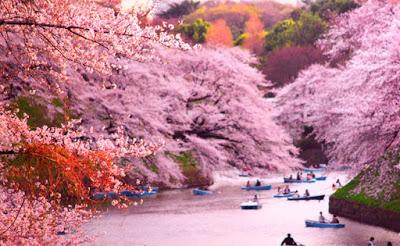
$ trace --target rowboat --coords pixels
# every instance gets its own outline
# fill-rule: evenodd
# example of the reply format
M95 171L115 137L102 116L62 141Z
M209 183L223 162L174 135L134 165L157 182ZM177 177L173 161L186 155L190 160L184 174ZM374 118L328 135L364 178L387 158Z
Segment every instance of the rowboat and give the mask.
M315 179L305 180L300 180L294 179L284 178L284 183L315 183L316 181Z
M326 195L318 195L314 196L308 196L304 197L306 196L300 197L289 197L286 199L292 201L305 200L323 200L325 196Z
M240 207L242 208L240 209L258 209L262 208L262 204L258 202L250 201L245 202L241 203Z
M118 193L114 192L95 192L92 196L94 200L106 199L111 198L109 199L114 199L118 197Z
M159 187L145 186L141 186L140 188L144 191L151 191L158 192L159 191Z
M157 194L158 193L154 191L148 192L150 191L144 191L140 192L136 191L122 191L120 194L127 197L146 197L153 196Z
M203 190L196 188L192 190L192 194L195 195L211 195L212 193L211 191Z
M325 181L327 178L327 176L322 176L314 178L318 181Z
M286 194L277 194L272 197L276 198L280 198L291 197L294 195L294 192L290 192Z
M310 227L325 228L344 228L345 226L345 224L335 223L320 223L319 221L307 220L305 222L306 227Z
M248 191L255 190L271 190L272 188L272 186L270 185L265 185L263 186L259 186L243 187L240 189Z
M321 172L326 171L326 168L306 168L302 170L305 172Z
M250 175L248 174L242 173L237 176L241 177L250 177Z

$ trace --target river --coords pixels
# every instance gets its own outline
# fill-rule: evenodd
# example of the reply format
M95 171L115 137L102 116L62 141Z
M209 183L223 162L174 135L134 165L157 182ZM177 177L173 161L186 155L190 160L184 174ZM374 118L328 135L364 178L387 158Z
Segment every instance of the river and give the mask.
M308 246L319 245L367 245L370 236L374 236L378 245L386 245L387 241L392 241L393 245L400 245L400 234L376 227L363 224L339 217L341 223L346 223L346 229L333 229L305 228L304 219L317 219L321 210L329 220L332 216L328 214L328 196L322 201L288 201L284 199L272 198L276 188L280 183L281 178L273 178L262 180L272 184L274 188L269 191L257 192L263 205L260 210L240 210L240 203L252 197L256 192L240 191L240 185L245 185L247 178L221 178L210 188L215 191L213 195L200 197L191 195L191 190L173 190L160 192L155 198L144 199L143 204L123 210L112 210L91 221L85 228L88 233L97 237L95 245L130 246L176 246L219 245L223 246L258 245L279 245L286 234L291 233L295 240ZM307 187L312 195L323 194L329 195L332 193L331 184L339 177L343 183L348 177L341 173L329 173L327 181L319 181L313 184L304 184L292 185L291 188L297 190L302 194Z

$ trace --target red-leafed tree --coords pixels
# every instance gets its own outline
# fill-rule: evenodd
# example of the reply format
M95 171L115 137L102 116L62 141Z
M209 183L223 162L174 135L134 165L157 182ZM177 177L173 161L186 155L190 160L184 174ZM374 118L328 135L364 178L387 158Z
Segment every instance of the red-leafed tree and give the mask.
M220 19L216 21L215 21L208 30L206 36L206 42L208 45L217 46L228 47L232 47L233 43L233 39L232 34L230 29L227 25L225 21L226 20Z
M305 69L310 65L318 63L322 63L326 60L320 49L313 46L294 46L292 47L288 47L282 48L272 52L267 56L266 61L262 68L263 72L266 76L266 78L272 81L274 85L279 87L287 84L295 80L301 70Z
M263 35L264 29L263 23L261 21L257 16L253 15L252 15L246 23L245 28L246 37L243 42L242 47L243 47L249 50L255 54L259 55L263 52L264 48L264 39Z

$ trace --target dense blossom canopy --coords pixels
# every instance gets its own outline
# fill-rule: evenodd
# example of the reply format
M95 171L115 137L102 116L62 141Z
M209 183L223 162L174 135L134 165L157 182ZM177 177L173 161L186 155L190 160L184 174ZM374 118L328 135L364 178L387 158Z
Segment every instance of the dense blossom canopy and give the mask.
M146 139L165 139L165 153L158 154L152 162L157 167L155 172L146 167L145 163L137 163L135 168L150 179L172 185L179 185L185 181L181 167L168 153L191 152L197 163L197 167L207 176L214 170L233 166L239 168L250 166L256 171L267 170L286 170L296 167L300 162L293 156L297 153L290 138L281 127L275 124L271 118L271 104L264 99L258 87L270 86L263 78L262 74L247 64L254 62L252 57L246 52L239 49L203 49L186 52L173 52L160 49L156 54L165 62L157 63L128 62L123 64L127 69L113 76L102 85L96 84L96 77L92 77L85 81L80 74L71 74L71 81L65 89L70 96L72 110L82 113L82 124L93 127L93 131L101 134L105 129L109 132L113 132L116 126L122 126L133 136L140 136Z
M24 115L18 112L19 118L11 111L15 109L12 102L15 96L31 95L37 98L44 95L60 96L65 99L63 107L68 108L67 98L61 89L66 81L68 70L79 68L102 73L108 73L117 68L113 65L121 58L127 58L135 60L153 60L152 51L155 44L174 48L189 49L178 37L165 32L173 27L155 27L146 25L146 17L150 10L143 8L130 8L125 4L120 5L117 1L93 1L81 0L77 1L41 0L37 1L5 0L0 2L0 198L0 244L13 245L33 245L76 244L87 239L76 229L92 214L85 207L91 199L94 190L118 190L122 186L121 180L126 172L113 162L124 156L132 156L142 158L153 153L160 145L146 145L143 141L126 136L123 129L117 128L115 132L106 138L85 133L72 123L68 123L69 117L65 114L64 124L59 128L48 127L44 125L29 125ZM67 237L56 236L58 232L67 233ZM48 111L43 110L36 113L42 114ZM37 96L35 89L39 90Z
M13 58L24 67L25 73L32 73L39 67L48 67L50 73L57 74L55 64L60 68L66 67L65 60L71 65L82 65L88 68L102 72L109 72L113 66L110 56L121 56L141 60L151 58L152 43L160 43L169 47L190 48L177 36L171 35L165 32L174 27L162 26L155 27L146 25L146 18L150 11L145 8L118 4L118 1L64 0L39 1L3 0L0 4L0 44L6 47Z
M291 129L294 135L300 134L305 126L312 126L319 140L325 142L332 163L361 165L374 162L386 152L396 150L400 143L400 116L399 112L400 96L400 65L400 48L398 40L398 36L400 29L400 6L377 1L370 1L359 8L337 19L336 23L320 44L335 64L345 64L334 67L319 65L314 65L302 73L294 83L284 88L277 99L280 107L279 120Z

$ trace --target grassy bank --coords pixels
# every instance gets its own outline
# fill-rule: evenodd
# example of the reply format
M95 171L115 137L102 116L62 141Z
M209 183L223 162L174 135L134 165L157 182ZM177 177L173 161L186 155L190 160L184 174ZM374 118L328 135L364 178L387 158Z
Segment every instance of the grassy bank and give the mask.
M361 173L357 176L353 180L343 187L337 190L332 196L335 198L346 200L366 205L370 207L380 208L397 212L400 212L400 182L397 182L396 186L396 190L392 197L394 198L389 201L385 201L384 199L380 199L375 197L367 196L361 189L361 192L355 192L356 189L360 184L361 177L364 175Z

